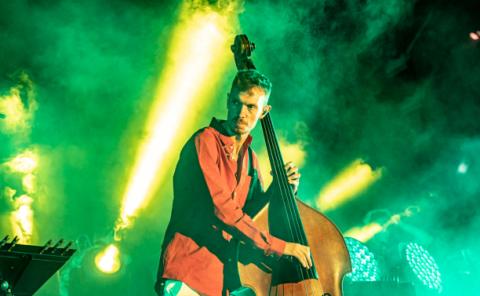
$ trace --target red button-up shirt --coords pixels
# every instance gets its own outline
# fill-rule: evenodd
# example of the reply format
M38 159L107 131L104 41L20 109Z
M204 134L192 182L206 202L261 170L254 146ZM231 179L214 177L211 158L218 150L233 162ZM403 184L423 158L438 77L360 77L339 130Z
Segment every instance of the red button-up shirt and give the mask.
M284 241L258 229L246 210L251 200L247 201L252 176L249 176L249 161L252 161L253 169L258 169L257 157L252 152L252 160L249 160L248 148L252 140L251 136L248 137L242 147L237 161L233 156L234 140L225 134L219 120L213 119L210 126L199 131L187 142L183 149L175 171L174 182L174 201L171 220L165 236L158 277L183 281L199 293L207 295L222 295L223 285L223 271L225 259L221 256L223 245L228 243L232 236L263 250L266 255L274 254L278 256L282 256L285 245ZM254 194L251 203L260 198ZM259 184L257 192L264 193ZM259 181L261 185L261 177L258 173Z

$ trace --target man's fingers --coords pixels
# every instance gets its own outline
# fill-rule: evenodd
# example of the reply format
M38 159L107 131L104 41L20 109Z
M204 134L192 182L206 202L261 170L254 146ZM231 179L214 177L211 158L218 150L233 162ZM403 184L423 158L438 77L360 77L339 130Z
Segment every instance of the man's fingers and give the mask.
M291 256L290 258L294 257L303 267L308 269L312 267L313 266L312 259L310 253L310 248L307 246L302 245L297 243L287 243L286 247L285 248L285 255L287 256Z
M288 165L284 165L286 166L284 167L287 171L294 170L298 170L298 167L297 167L292 163Z
M289 162L288 162L284 165L288 179L288 183L295 186L296 187L298 187L299 183L299 178L300 180L301 175L299 172L298 167L296 167L291 161Z
M311 266L312 268L312 259L310 255L310 247L305 246L302 251L303 255L302 253L304 262L303 267L309 269Z
M289 162L285 164L284 167L286 171L298 170L298 168L291 162Z
M292 172L287 175L289 178L299 179L301 175L301 174L297 172L299 171L294 171L296 172Z
M311 268L313 265L312 258L310 254L309 253L307 257L308 261L308 268Z
M305 247L304 251L305 265L304 267L309 269L310 268L312 267L311 255L310 254L310 249L309 247Z
M288 169L286 169L287 175L292 175L290 174L298 173L299 171L298 167L292 167Z
M289 180L288 184L289 183L291 185L298 186L299 185L299 181L297 180Z
M303 247L297 251L299 251L297 256L296 256L298 260L303 267L307 269L311 268L313 264L312 263L310 253L310 248L305 246L301 246Z
M288 180L289 184L295 185L299 184L299 180L301 175L299 174L294 174L296 175L292 175L288 177Z
M292 177L299 178L301 174L300 175L299 171L297 167L293 168L290 168L290 169L286 171L287 175L289 178Z
M299 257L301 258L300 262L304 268L307 268L307 264L306 259L304 256Z

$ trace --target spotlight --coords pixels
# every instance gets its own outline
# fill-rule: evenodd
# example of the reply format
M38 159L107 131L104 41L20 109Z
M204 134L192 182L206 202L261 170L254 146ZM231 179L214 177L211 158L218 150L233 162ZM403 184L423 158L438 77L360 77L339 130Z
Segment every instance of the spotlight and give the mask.
M480 31L476 31L478 32L471 32L469 35L471 40L476 41L480 40Z
M420 245L416 243L411 242L406 245L405 250L405 256L409 266L416 278L421 282L422 286L432 290L440 293L442 289L441 275L438 267L434 259L427 250Z
M461 174L465 174L468 170L468 164L464 163L466 162L462 162L458 165L457 170L457 172Z
M98 254L95 258L95 262L97 267L100 271L104 273L111 274L115 273L120 270L121 265L120 258L120 253L118 248L115 244L110 244L105 250Z
M347 274L347 278L354 282L361 281L377 281L379 278L379 272L378 263L374 257L373 253L368 249L368 247L357 240L349 237L345 237L345 242L351 259L352 267L352 273Z

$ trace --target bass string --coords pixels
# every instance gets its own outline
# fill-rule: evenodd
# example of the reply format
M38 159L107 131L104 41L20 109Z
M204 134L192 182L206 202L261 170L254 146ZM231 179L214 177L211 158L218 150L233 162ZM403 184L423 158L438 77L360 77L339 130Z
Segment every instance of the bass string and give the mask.
M289 205L288 207L282 193L282 201L286 210L292 212L296 212L298 218L300 216L297 209L295 202L295 198L291 189L288 184L288 180L285 173L283 169L283 160L280 151L278 147L278 142L275 135L269 114L266 114L266 121L262 120L261 121L267 145L267 150L270 145L269 151L273 151L276 145L278 156L272 159L271 152L269 152L270 160L272 164L272 171L276 165L277 169L276 175L279 180L283 177L283 184L287 183L287 189L283 188L283 192L287 193L290 192L292 198L287 198L287 202ZM248 57L244 56L240 63L241 65L236 64L238 68L246 69L256 69L253 63ZM304 232L303 227L300 220L300 227L301 231L298 234L298 224L295 226L297 234L304 239L302 241L306 244L307 241ZM292 237L294 236L290 220L288 218L288 226L290 230ZM297 273L300 268L301 278L304 279L302 270L297 263ZM263 122L269 122L270 127L265 127L266 124ZM278 170L279 167L283 172L283 176ZM238 54L237 52L234 52L235 58L237 58ZM308 296L308 291L305 286L305 282L304 283L305 290ZM277 165L274 164L273 161L277 161ZM315 290L313 295L317 295L316 294ZM269 130L272 130L270 135ZM278 161L281 164L278 166ZM276 294L279 292L276 290ZM292 208L292 203L294 203ZM270 291L271 293L271 286Z
M293 223L293 233L291 230L291 234L296 242L302 242L301 230L299 226L298 219L294 219L295 215L295 206L292 204L294 201L292 189L288 183L288 178L284 169L282 156L281 156L270 116L268 115L264 118L265 124L265 133L267 145L269 149L269 154L271 158L272 170L276 179L279 184L279 188L281 192L281 196L284 206L287 211L287 220L289 223Z
M286 201L289 208L290 216L294 223L298 234L297 241L304 244L307 244L307 242L304 231L303 225L300 219L300 216L293 191L289 183L288 182L288 178L284 169L283 164L283 159L274 130L272 121L270 116L266 120L267 125L267 129L269 132L269 137L272 143L272 147L273 149L272 153L275 159L276 165L277 177L284 189L285 195L284 193L283 197Z
M271 131L268 126L268 122L265 117L262 121L262 128L264 133L267 149L268 150L271 164L273 173L277 180L279 180L279 176L278 161L277 157L274 154L274 140L272 137ZM291 225L292 221L287 216L287 225L291 236L296 240L298 233L296 229ZM282 197L286 194L285 189L280 182L279 187L281 198L284 207L288 212L290 209L286 203L286 199ZM296 272L303 280L304 278L303 271L297 263L296 268Z
M288 178L283 166L283 161L271 119L268 113L262 121L267 147L270 151L272 165L272 169L278 181L281 192L282 201L289 216L287 220L289 224L290 232L293 238L298 242L307 245L305 234L293 193L292 189L288 183ZM308 278L314 278L314 273L313 268L309 269L300 269L300 277L305 280L304 271L307 273ZM294 226L290 225L293 221Z
M267 123L264 118L262 121L262 127L265 137L266 144L268 152L269 152L270 160L272 168L272 171L275 177L278 179L277 174L278 176L277 170L277 166L275 157L273 154L273 144L271 138L270 132L268 130ZM292 237L296 237L296 233L294 233L294 229L292 227L291 222L288 218L287 220L287 224L289 232ZM280 192L281 190L280 195L282 196L281 200L283 204L283 205L288 211L288 205L287 207L286 201L283 197L284 193L284 188L281 186L279 186Z
M298 209L294 195L291 187L288 183L288 178L285 171L283 167L283 160L282 156L271 118L270 114L267 114L266 123L267 129L269 133L269 138L273 149L272 153L275 158L277 173L279 176L278 180L283 180L282 184L284 188L283 192L288 193L282 196L286 199L290 214L291 221L292 219L295 224L295 228L297 235L297 239L296 241L304 245L308 245L303 226ZM304 273L306 272L308 278L315 278L314 268L309 269L301 269L301 278L305 279Z

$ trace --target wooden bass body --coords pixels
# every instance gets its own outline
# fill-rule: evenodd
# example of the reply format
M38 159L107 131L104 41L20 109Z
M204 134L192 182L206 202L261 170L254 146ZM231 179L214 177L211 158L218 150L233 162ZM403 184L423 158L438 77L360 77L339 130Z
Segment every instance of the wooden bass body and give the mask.
M350 257L344 241L343 237L335 225L321 213L297 199L297 204L304 227L318 275L318 280L314 279L310 279L300 282L283 284L271 287L272 269L275 266L268 266L268 263L258 262L262 259L257 256L258 260L245 264L239 262L239 271L242 285L252 288L257 296L282 295L297 295L342 296L342 281L345 274L351 271ZM263 230L268 230L268 205L260 211L254 219L255 223ZM241 247L239 252L250 253L241 255L241 257L253 255L249 248Z

